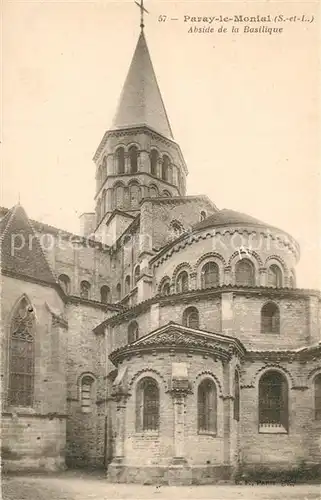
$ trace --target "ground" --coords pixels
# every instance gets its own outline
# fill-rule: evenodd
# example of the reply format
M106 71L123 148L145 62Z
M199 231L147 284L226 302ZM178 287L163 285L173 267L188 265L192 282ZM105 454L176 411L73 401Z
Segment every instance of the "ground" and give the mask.
M162 486L158 488L154 486L133 485L127 484L123 485L107 483L103 475L93 475L68 472L62 475L52 476L39 476L35 475L21 476L10 476L2 478L2 500L124 500L122 499L147 500L179 499L184 500L255 500L321 500L321 485L297 485L293 486L267 485L248 486L242 485L216 485L208 486L176 487Z

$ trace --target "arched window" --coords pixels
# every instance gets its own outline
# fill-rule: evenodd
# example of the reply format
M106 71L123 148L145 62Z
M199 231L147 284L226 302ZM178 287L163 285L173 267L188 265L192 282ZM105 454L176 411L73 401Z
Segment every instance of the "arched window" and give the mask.
M141 189L139 185L135 184L131 184L129 189L130 195L130 206L133 207L138 207L141 200Z
M119 147L116 151L116 172L119 174L124 174L125 172L125 152L123 147Z
M88 413L92 412L93 406L93 393L94 383L95 381L93 377L89 375L86 375L81 378L81 409L83 413Z
M159 194L158 191L157 187L153 186L150 186L149 191L149 196L152 197L158 197Z
M130 293L130 277L128 274L125 279L125 296Z
M243 286L254 286L255 284L255 274L254 267L252 263L252 262L247 259L241 259L236 263L235 270L235 277L236 285Z
M278 265L273 264L269 267L268 272L268 286L273 287L281 287L282 285L282 274L281 270Z
M202 288L206 288L215 287L219 285L219 269L218 265L214 262L208 262L203 266L201 274L201 286Z
M261 313L261 333L280 333L280 314L278 306L274 302L270 302L265 304L262 308Z
M134 273L134 280L135 286L140 276L140 266L138 266L140 265L136 266Z
M315 416L315 420L321 420L321 373L317 375L316 376L314 380L314 404Z
M189 287L189 279L187 271L181 271L177 277L176 282L176 292L179 293L185 292L188 291Z
M284 430L288 430L288 386L286 378L282 374L277 371L272 370L263 374L259 382L259 420L260 430L264 430L264 428L282 427Z
M91 284L87 281L83 280L80 284L80 296L85 299L89 299L90 285Z
M136 173L138 170L138 148L135 146L131 146L129 149L130 168L130 173Z
M192 328L198 329L199 327L199 314L198 310L194 307L188 307L183 313L183 325Z
M169 167L170 161L168 156L166 155L163 156L162 167L162 174L161 176L162 180L168 181L169 177Z
M182 224L178 221L175 220L171 222L170 226L170 230L173 237L176 238L180 236L184 231L184 228Z
M64 290L65 294L69 294L70 292L70 279L67 275L63 274L61 274L58 278L59 283L62 289Z
M151 166L151 175L156 176L157 176L157 167L159 158L159 154L157 150L153 149L154 150L151 150L150 158Z
M117 301L120 301L121 299L121 285L119 282L116 287L116 293Z
M105 286L102 286L100 290L101 302L106 304L111 302L111 298L110 289L108 286L104 285Z
M167 296L165 295L170 295L170 283L169 281L165 281L167 282L163 283L161 290L161 295Z
M163 197L171 197L171 193L169 191L165 190L164 190L162 194L163 194Z
M136 427L138 431L158 430L159 426L159 390L157 382L152 377L145 377L138 383L136 395L137 410Z
M107 160L106 156L104 156L102 166L102 181L104 181L107 176Z
M34 355L35 333L35 320L33 308L28 300L23 297L19 302L15 309L11 322L10 337L9 364L8 404L14 406L32 407L33 403L34 383Z
M139 331L138 325L136 321L133 321L129 324L128 329L128 344L129 344L137 340Z
M239 421L240 415L240 392L239 379L239 375L237 371L235 371L234 384L234 419L237 421Z
M217 407L217 400L216 387L214 383L211 379L204 379L198 387L198 432L205 432L216 433Z
M202 221L206 219L206 213L205 211L201 211L200 214L200 221Z

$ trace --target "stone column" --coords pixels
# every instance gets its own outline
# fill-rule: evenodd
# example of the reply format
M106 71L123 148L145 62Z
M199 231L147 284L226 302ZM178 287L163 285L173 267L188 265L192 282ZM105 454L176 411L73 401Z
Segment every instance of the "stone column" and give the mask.
M119 463L123 461L124 457L125 428L125 423L126 401L126 396L123 395L116 398L117 403L116 420L116 429L115 452L115 456L113 461Z
M185 417L184 413L185 409L186 393L184 392L176 392L173 394L174 412L174 451L173 464L186 464L184 445L184 433Z

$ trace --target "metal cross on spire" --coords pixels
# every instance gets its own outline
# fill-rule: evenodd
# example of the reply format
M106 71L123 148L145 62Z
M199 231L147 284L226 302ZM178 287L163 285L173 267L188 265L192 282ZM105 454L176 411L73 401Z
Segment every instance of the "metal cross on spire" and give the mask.
M140 26L142 31L144 27L144 12L148 13L144 6L144 0L140 0L140 3L139 3L135 0L135 4L140 8L141 16L141 21Z

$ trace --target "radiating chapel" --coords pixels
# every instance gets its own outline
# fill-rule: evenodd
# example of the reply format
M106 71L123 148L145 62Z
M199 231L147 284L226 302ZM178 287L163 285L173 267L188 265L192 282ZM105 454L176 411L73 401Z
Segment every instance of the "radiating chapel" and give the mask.
M0 209L1 251L1 315L2 465L5 470L59 470L67 467L104 468L107 481L166 484L201 484L233 479L240 468L250 468L260 464L272 468L289 468L304 461L309 464L321 464L321 382L320 291L297 288L296 268L300 255L299 245L288 233L240 212L218 208L206 195L186 195L187 166L180 148L175 141L156 78L142 27L111 128L105 132L93 157L96 170L95 212L81 215L79 236L29 218L21 205Z

